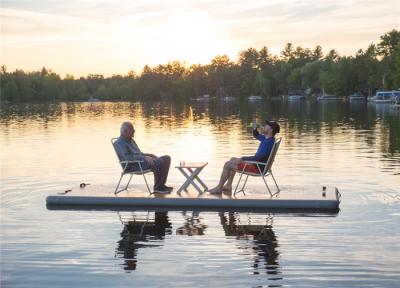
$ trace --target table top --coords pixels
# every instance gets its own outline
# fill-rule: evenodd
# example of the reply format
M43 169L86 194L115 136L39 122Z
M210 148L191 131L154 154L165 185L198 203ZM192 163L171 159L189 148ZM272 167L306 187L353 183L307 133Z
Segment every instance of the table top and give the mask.
M177 167L176 165L175 168L201 168L207 165L209 163L205 162L194 162L180 161L180 163Z

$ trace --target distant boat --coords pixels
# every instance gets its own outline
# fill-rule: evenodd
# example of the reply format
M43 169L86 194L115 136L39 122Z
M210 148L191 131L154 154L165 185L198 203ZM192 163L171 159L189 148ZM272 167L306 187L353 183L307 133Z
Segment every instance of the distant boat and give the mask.
M98 102L101 101L97 98L90 97L88 100L88 102Z
M196 98L196 101L201 102L206 102L210 100L210 95L208 94L204 94L201 96Z
M395 109L400 109L400 91L398 91L394 97L392 103L392 108Z
M237 99L235 97L229 96L225 96L223 99L223 101L228 102L234 101Z
M287 98L288 101L299 101L306 100L306 96L304 95L289 95Z
M366 99L366 97L362 94L360 92L356 92L352 94L347 98L351 101L361 101L359 100L365 101Z
M320 101L337 101L342 99L336 95L330 94L326 94L323 88L323 91L321 95L317 97L317 100Z
M196 97L196 101L201 102L208 102L209 100L209 98L198 97L197 99Z
M337 101L341 99L341 98L335 95L329 94L324 94L317 97L318 102L319 101Z
M394 102L396 98L400 95L400 91L393 90L391 91L378 91L375 96L371 97L368 98L368 102L378 103L381 104L390 103Z
M253 96L249 96L248 99L250 101L258 101L263 99L262 96L257 96L251 95Z

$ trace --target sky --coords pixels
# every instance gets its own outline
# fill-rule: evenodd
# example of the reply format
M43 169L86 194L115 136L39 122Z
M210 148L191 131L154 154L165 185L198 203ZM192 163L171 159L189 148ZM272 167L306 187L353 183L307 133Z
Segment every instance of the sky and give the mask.
M62 75L68 73L77 76L84 76L90 73L98 73L108 76L114 74L127 74L130 70L141 71L144 65L148 64L152 66L174 60L185 61L189 63L209 63L214 56L225 54L235 60L239 51L251 47L258 49L266 45L273 54L279 54L286 43L291 42L296 46L309 47L322 46L325 53L334 48L342 55L351 55L361 48L365 49L369 44L379 42L379 37L392 29L400 29L400 0L327 0L323 1L267 0L262 1L210 0L123 0L119 1L101 0L70 0L66 1L52 0L47 1L27 0L1 0L0 17L1 32L0 63L6 65L8 69L39 70L44 66Z

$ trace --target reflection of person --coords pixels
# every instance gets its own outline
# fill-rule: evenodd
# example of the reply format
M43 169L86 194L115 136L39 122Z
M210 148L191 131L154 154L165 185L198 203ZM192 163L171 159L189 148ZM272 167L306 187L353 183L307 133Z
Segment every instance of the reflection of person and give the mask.
M254 274L259 274L260 264L262 258L264 261L264 267L266 274L279 274L279 266L278 259L279 253L277 250L278 245L277 238L272 228L272 225L238 225L237 220L238 214L230 212L227 218L224 213L220 213L220 221L226 236L236 236L238 240L249 240L247 236L253 236L252 243L254 246L250 249L255 252L254 263L253 265L254 269ZM272 280L278 280L282 278L269 278Z
M255 126L253 126L253 135L256 139L260 141L258 149L255 155L246 157L236 158L232 158L228 161L224 165L218 185L212 189L209 190L210 193L216 194L220 193L224 191L232 192L232 184L236 171L237 170L241 170L245 168L243 161L248 161L267 162L273 146L275 142L275 134L280 132L280 127L278 123L273 121L266 121L264 128L263 135L260 134ZM246 164L246 171L255 173L259 173L258 168L255 164Z
M133 161L137 160L144 161L142 165L142 170L152 170L154 174L154 192L161 193L168 193L172 191L172 187L165 186L167 180L171 159L169 155L158 157L153 154L147 153L142 153L138 146L133 138L134 136L135 130L131 122L124 122L121 126L121 135L118 139L114 144L116 150L120 161ZM126 171L133 172L140 171L140 166L136 163L129 165Z
M137 265L137 260L136 258L138 249L144 247L155 247L158 245L149 245L138 243L141 242L145 242L149 241L150 236L157 240L164 238L166 234L171 234L171 224L168 218L167 212L155 212L154 222L150 221L140 221L136 220L130 221L124 224L124 227L121 233L121 240L118 241L117 254L122 256L125 260L124 270L135 270Z

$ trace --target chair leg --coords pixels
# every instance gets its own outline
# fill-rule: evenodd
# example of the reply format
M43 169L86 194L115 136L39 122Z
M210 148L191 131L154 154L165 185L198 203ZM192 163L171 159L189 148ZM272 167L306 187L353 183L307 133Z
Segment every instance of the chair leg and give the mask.
M241 181L243 174L243 173L241 174L235 189L234 195L236 195L238 193L243 192L244 196L245 194L245 187L249 176L247 174L245 180L241 188L240 189L239 191L238 188L238 187Z
M235 195L240 192L242 192L237 190L243 175L243 171L242 173L241 171L239 179L235 188L234 195Z
M117 211L117 214L122 225L123 224L124 224L122 217L119 211Z
M121 174L119 181L117 185L114 193L115 195L120 192L124 190L125 189L119 190L118 191L119 186L124 175L125 174Z
M272 172L272 170L270 170L270 173L277 188L277 193L281 192L280 191L280 189L276 181Z
M145 227L147 224L149 220L149 215L150 211L147 212L146 221L142 224L140 232L140 237L144 236L143 235L143 232Z
M271 196L273 196L273 195L267 183L264 175L262 175L262 178L267 188L269 193L270 193Z
M133 176L133 174L131 174L129 179L126 185L123 189L118 190L118 189L125 174L122 174L119 180L114 193L115 195L119 193L128 189L130 183ZM152 193L149 186L146 178L144 173L142 174L147 188L149 193L149 194L153 194Z
M247 183L247 181L249 177L249 175L246 175L246 178L242 186L241 190L238 191L244 192L243 193L245 196L245 187Z
M124 190L127 190L133 176L133 174L131 174L129 180L126 185Z

